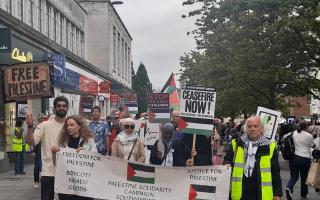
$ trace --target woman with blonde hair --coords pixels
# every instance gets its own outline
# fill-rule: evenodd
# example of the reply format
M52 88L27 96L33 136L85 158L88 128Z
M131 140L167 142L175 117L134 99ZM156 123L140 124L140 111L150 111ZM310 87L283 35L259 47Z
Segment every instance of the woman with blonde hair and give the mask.
M71 148L75 149L79 153L80 150L84 150L88 151L95 152L97 153L97 149L93 138L93 135L88 128L85 122L81 116L73 115L68 117L67 117L58 138L58 142L57 146L52 146L53 155L55 158L55 153L59 151L61 147L64 148ZM76 196L78 195L58 194L60 200L70 200L74 199L81 200L90 200L94 198Z
M120 158L133 161L144 163L145 159L144 144L139 140L139 136L135 133L135 121L131 118L127 118L124 122L124 130L118 134L112 145L112 150L111 155Z

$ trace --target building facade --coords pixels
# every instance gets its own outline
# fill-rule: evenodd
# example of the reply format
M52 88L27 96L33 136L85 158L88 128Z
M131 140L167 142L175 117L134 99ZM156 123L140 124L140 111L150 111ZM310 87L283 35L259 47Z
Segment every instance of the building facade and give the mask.
M131 44L132 38L112 4L107 0L76 0L87 12L87 29L91 31L86 31L86 47L87 51L86 58L89 62L93 64L109 74L120 83L130 88L132 83L131 76L132 51Z
M40 113L51 113L52 107L52 102L54 97L60 95L66 96L70 102L69 115L74 114L90 114L92 105L99 105L102 109L104 117L110 112L110 91L102 90L99 86L103 83L119 85L126 90L130 90L131 86L131 72L124 68L126 65L131 71L131 37L119 36L119 41L115 47L110 43L113 36L113 27L117 27L119 34L126 30L123 23L119 23L113 26L108 23L104 24L104 27L112 26L112 28L104 30L104 34L101 34L99 27L92 26L88 26L88 23L99 19L99 16L89 14L80 3L74 0L2 0L0 3L0 68L3 66L27 62L49 62L53 63L53 81L54 91L51 98L44 97L31 100L32 110L35 117ZM4 92L0 93L0 171L8 167L8 161L7 156L11 151L13 131L18 115L17 111L19 105L25 102L5 102ZM55 72L58 68L52 60L59 55L63 59L63 70L65 75L62 79L60 74ZM105 44L111 44L107 48L96 50L95 46L93 46L101 41ZM113 15L117 17L116 21L121 21L110 1L107 8L113 11ZM110 66L113 66L113 62L119 63L115 72ZM104 58L100 61L96 60L94 56ZM0 75L0 83L3 82L3 74ZM130 77L124 75L126 70ZM112 58L115 54L118 58ZM96 40L90 39L94 36Z

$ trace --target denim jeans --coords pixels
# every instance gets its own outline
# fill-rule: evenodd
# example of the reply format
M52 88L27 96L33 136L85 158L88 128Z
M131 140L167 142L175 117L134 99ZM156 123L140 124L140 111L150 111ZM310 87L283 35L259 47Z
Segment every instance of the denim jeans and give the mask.
M298 180L299 179L299 175L300 173L301 183L301 197L306 197L308 193L308 186L306 185L306 181L308 174L309 169L311 164L311 162L310 158L301 157L301 156L294 155L292 159L289 162L290 174L290 178L287 185L287 189L288 187L292 193L293 192L293 188L295 184Z
M17 174L23 172L24 172L24 151L20 152L15 152L15 173Z

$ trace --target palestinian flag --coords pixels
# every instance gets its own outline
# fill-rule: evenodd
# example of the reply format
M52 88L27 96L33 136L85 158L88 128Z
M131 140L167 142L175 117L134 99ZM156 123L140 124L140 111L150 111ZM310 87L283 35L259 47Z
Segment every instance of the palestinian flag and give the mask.
M179 105L180 103L177 92L176 83L173 72L170 76L169 78L164 86L161 91L161 93L169 93L169 100L170 106L172 106Z
M188 200L210 200L214 198L214 195L216 191L216 187L214 186L201 185L191 184L190 187L189 192L189 196Z
M133 114L137 114L138 112L138 105L136 104L131 104L133 103L129 104L125 103L124 107L125 106L126 113Z
M178 123L178 128L180 132L194 134L200 135L211 136L213 129L213 119L196 118L184 117L180 117L180 121Z
M170 122L170 109L168 108L149 108L149 122L152 123L165 123Z
M140 182L138 183L154 184L155 182L155 167L130 163L128 163L127 170L127 181Z

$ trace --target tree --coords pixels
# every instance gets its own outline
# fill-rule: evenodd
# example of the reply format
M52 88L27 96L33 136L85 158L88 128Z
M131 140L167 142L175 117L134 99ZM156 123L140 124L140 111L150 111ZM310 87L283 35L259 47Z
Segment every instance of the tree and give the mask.
M136 73L135 75L133 69L131 70L133 71L132 78L132 88L137 95L138 99L138 110L139 114L143 112L146 112L148 107L148 95L151 91L152 93L152 86L149 79L145 65L142 63L141 62Z
M261 106L286 111L290 103L284 100L286 96L304 96L311 93L316 97L320 89L320 82L314 75L319 71L320 61L320 51L319 47L320 41L319 1L307 0L270 0L266 1L260 0L214 0L210 1L196 0L186 0L184 5L202 2L202 8L189 13L189 16L202 15L196 22L198 29L193 31L197 44L197 50L184 55L181 59L182 73L182 78L189 81L189 83L209 86L217 88L217 114L225 116L235 116L241 114L250 114L256 111L257 106Z

